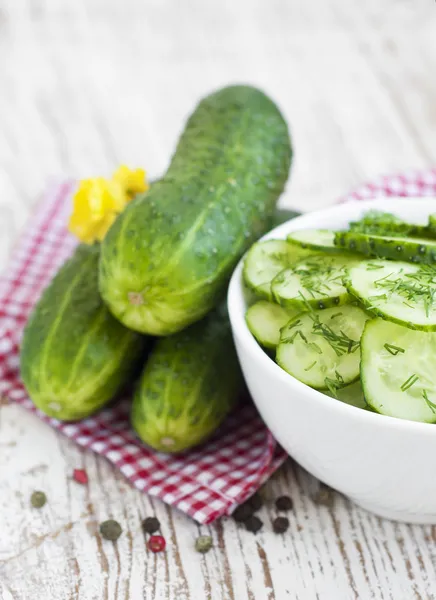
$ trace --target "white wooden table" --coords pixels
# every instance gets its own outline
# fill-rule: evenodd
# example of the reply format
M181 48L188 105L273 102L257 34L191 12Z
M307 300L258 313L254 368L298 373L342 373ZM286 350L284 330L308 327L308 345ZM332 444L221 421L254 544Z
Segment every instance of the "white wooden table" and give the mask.
M436 3L432 0L368 0L364 2L336 0L182 0L0 0L0 262L2 267L32 205L52 177L106 175L120 163L145 166L153 178L164 170L185 118L201 96L226 83L243 81L259 85L275 98L290 122L296 151L292 179L284 203L306 210L324 206L363 180L383 172L436 165ZM314 504L310 497L318 484L290 461L267 486L269 496L288 492L296 502L289 533L281 538L270 531L271 508L263 508L264 532L254 536L226 519L211 527L197 527L191 520L134 490L103 459L82 451L19 407L3 403L0 409L0 600L124 599L171 600L393 599L436 598L436 528L397 524L372 517L338 496L331 508ZM147 555L139 525L141 517L157 514L169 546L165 555ZM102 542L95 533L98 522L110 517L120 520L125 532L116 545ZM192 548L199 531L213 535L215 549L202 558ZM49 505L39 513L29 508L29 495L36 488L47 492ZM86 467L91 482L83 488L69 480L73 467Z

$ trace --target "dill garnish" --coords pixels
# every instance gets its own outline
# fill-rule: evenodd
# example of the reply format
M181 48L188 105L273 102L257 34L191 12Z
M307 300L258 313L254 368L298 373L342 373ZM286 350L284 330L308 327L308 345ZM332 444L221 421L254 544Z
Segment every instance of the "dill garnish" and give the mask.
M367 270L376 270L383 269L384 267L383 265L379 265L372 263L368 263L367 266Z
M338 389L344 387L344 381L343 377L339 374L337 370L335 372L336 379L333 379L327 376L324 380L326 386L332 395L337 398L337 393Z
M304 369L304 371L307 371L305 372L309 371L316 365L317 361L314 361L310 366Z
M428 397L427 392L426 390L423 390L422 394L426 403L429 407L431 411L435 414L436 412L436 404L430 401Z
M400 388L402 392L405 392L406 391L416 383L419 379L419 378L416 374L412 374L401 386Z
M394 356L395 356L399 353L404 353L406 349L387 343L384 344L385 349L389 352Z
M411 308L417 308L407 302L418 303L422 303L427 317L429 316L430 309L434 308L436 293L436 268L429 265L421 265L419 269L414 273L407 273L399 277L393 278L393 272L384 277L374 282L375 287L385 289L388 293L390 298L394 293L405 298L404 304Z

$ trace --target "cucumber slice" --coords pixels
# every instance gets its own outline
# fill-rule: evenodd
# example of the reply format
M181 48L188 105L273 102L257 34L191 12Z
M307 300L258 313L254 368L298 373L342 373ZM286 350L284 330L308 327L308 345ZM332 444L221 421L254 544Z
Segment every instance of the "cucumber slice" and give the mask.
M353 231L368 234L375 234L384 236L399 237L433 237L430 227L422 225L416 225L405 222L395 215L388 213L375 210L371 210L366 213L361 220L349 223L349 229Z
M361 343L361 379L366 400L372 409L381 414L408 420L432 423L436 423L436 388L435 383L436 361L436 334L416 331L379 319L374 319L366 324Z
M332 394L338 389L356 380L359 376L360 350L360 339L365 323L369 317L363 310L356 306L349 305L339 308L333 308L301 314L288 323L281 331L280 342L277 348L276 361L283 369L304 383L316 389L329 389Z
M243 272L243 277L247 286L259 296L268 300L272 300L270 285L272 280L279 272L303 258L311 253L311 251L296 247L283 240L268 240L261 242L255 243L246 255Z
M427 265L413 265L408 263L379 260L368 260L350 268L346 283L349 292L359 299L371 313L410 328L428 331L436 331L436 267Z
M369 409L365 399L362 386L360 379L357 381L337 390L336 396L328 390L323 390L323 393L329 396L337 399L347 404L363 409Z
M259 301L249 308L246 313L246 321L249 329L260 345L266 348L275 349L279 342L281 328L283 327L301 311L295 310L287 310L273 303L266 301Z
M343 255L316 255L304 259L291 268L284 269L272 280L271 289L274 300L283 307L305 309L308 305L314 308L322 309L332 306L338 306L349 302L350 297L344 285L344 280L349 266L356 264L356 259Z
M415 263L436 264L436 240L432 240L425 238L418 238L387 236L372 234L366 234L353 231L336 232L334 242L338 247L369 256L399 260Z
M308 248L312 250L327 252L342 252L334 243L335 232L330 230L314 229L309 229L307 230L301 230L293 232L287 236L287 241L290 243L303 248Z

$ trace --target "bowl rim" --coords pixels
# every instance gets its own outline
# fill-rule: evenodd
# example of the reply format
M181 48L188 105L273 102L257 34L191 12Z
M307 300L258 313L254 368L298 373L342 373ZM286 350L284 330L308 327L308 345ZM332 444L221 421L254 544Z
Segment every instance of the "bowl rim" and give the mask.
M227 306L233 335L250 353L255 355L272 378L278 378L292 390L309 395L313 402L320 403L349 417L379 427L387 427L402 430L414 431L423 435L436 435L436 423L425 423L403 419L361 409L340 401L308 386L286 372L272 359L266 354L248 329L245 318L245 304L242 273L246 252L238 263L233 272L229 285L227 296ZM261 237L259 241L264 241L270 239L284 239L287 233L295 229L318 227L315 222L326 217L333 216L336 212L344 221L350 218L343 213L361 213L371 209L378 208L394 213L410 211L412 199L415 209L414 216L409 220L422 223L423 219L418 216L423 213L429 214L433 211L428 209L419 211L420 205L430 207L431 202L436 213L436 197L430 197L390 197L346 202L334 205L323 209L304 214L287 221L276 227Z

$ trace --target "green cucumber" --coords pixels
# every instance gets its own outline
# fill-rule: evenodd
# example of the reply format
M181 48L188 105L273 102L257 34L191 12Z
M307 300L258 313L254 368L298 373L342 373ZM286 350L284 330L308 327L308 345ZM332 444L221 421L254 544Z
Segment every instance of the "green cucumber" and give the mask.
M374 319L366 324L361 343L361 377L366 401L373 410L381 414L408 420L431 423L436 423L436 386L435 382L436 362L436 333L427 333L416 331L379 319Z
M287 241L298 246L316 251L329 252L333 252L335 253L342 252L334 243L335 232L330 230L316 229L308 229L306 230L298 230L291 233L287 236Z
M436 330L436 267L428 265L416 265L408 263L374 259L364 261L350 269L346 281L349 292L363 303L367 310L373 314L414 329L430 331Z
M258 301L247 310L246 315L246 321L249 329L261 346L271 349L275 349L279 342L280 338L280 330L301 311L286 310L278 305L267 301Z
M362 386L360 379L342 388L335 390L335 394L328 390L323 390L323 393L329 396L337 399L345 403L360 409L368 409L368 405L365 399Z
M143 361L146 341L144 337L123 327L110 313L101 300L98 289L98 271L99 247L79 245L72 258L63 265L45 291L32 312L24 331L20 354L21 376L31 399L37 407L49 416L62 420L76 420L89 416L112 398L123 385L131 381L139 362Z
M436 264L436 240L416 238L404 237L385 236L373 234L365 234L353 231L343 231L335 233L335 244L340 248L368 256L398 260L408 261L406 262L429 264Z
M276 361L283 369L304 383L316 389L328 389L334 394L338 388L344 387L359 378L360 348L360 339L365 324L369 317L363 310L356 306L348 305L341 307L309 312L298 316L287 324L281 331L280 342L277 348Z
M348 268L356 263L355 259L349 256L333 255L314 255L300 261L295 265L280 272L273 280L271 284L271 289L274 300L283 307L303 310L308 306L321 309L333 306L338 306L349 302L350 296L344 285L344 279Z
M351 222L348 228L354 232L366 234L375 234L384 236L399 237L434 237L431 231L431 228L427 226L411 224L403 221L395 215L388 213L375 210L370 210L359 221Z
M271 283L275 276L287 267L293 265L303 258L313 253L311 251L305 250L292 245L286 241L273 239L256 243L251 248L244 259L243 278L246 285L250 289L259 297L269 300L273 299L271 291Z
M268 230L274 209L288 176L292 153L287 125L276 105L259 90L249 86L232 86L220 90L202 100L188 120L168 169L164 176L151 187L147 194L132 201L114 223L102 243L100 267L100 289L104 300L113 314L125 325L140 332L161 336L177 332L206 315L219 301L237 262L250 245Z
M133 402L131 418L133 427L141 440L158 451L174 453L181 452L199 444L212 434L238 401L242 385L242 378L233 342L229 323L224 311L214 311L203 320L176 334L158 340L148 360L136 391Z

